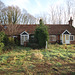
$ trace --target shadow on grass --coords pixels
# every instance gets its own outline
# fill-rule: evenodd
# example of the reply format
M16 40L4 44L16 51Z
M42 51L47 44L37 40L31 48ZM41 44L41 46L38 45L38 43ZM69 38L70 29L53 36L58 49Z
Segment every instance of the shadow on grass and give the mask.
M19 52L25 50L25 51L29 51L33 48L21 46L16 46L13 51Z

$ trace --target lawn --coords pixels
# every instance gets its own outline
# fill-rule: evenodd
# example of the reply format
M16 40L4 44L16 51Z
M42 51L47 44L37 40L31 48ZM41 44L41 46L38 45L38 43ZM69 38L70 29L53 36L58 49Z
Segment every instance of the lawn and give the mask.
M0 75L75 75L75 45L60 45L56 44L54 45L50 45L49 44L48 49L35 49L18 46L12 50L7 51L2 53L0 56Z

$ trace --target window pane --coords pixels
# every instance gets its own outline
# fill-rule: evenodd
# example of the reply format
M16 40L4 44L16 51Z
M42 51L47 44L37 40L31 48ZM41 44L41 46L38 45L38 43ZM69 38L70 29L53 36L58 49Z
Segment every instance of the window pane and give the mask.
M21 38L22 41L22 44L24 44L24 36L22 36L22 40Z
M50 41L56 41L56 35L50 35Z
M66 35L66 40L69 40L69 35Z
M65 43L65 35L63 35L63 43Z
M73 36L70 36L70 40L73 40Z
M29 40L27 38L29 37L25 36L25 41Z

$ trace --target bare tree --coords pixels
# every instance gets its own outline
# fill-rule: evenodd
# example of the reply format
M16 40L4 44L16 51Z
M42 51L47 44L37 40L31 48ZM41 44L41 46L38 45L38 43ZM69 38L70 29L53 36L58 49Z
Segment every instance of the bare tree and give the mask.
M63 11L61 6L57 6L56 9L57 21L58 24L62 24L63 18Z
M3 8L2 11L3 24L19 24L20 23L21 15L21 11L19 7L17 5L16 7L12 6L10 6Z
M28 13L27 12L24 8L22 15L22 18L21 23L24 24L35 24L36 22L36 18Z
M36 22L36 18L30 14L28 12L27 17L27 24L35 24Z
M3 17L2 13L2 9L6 6L5 5L4 3L0 1L0 24L2 24L3 20L2 16Z
M67 14L66 10L63 10L63 23L66 24L67 22L68 15Z
M58 20L60 19L60 16L57 15L59 15L58 10L60 10L56 7L50 6L49 13L49 19L50 23L55 24L59 22Z
M66 0L66 4L67 8L66 7L67 12L66 10L67 15L66 13L67 16L66 18L68 21L70 17L74 18L72 19L75 20L75 0ZM73 22L74 22L74 21L73 20Z
M6 26L8 28L4 29L8 32L6 33L12 37L17 34L18 31L20 27L20 25L15 24L11 24Z
M69 17L70 15L71 13L72 15L72 9L74 1L75 0L66 0L67 9L67 13Z
M22 16L21 23L24 24L28 24L27 18L27 14L28 14L26 10L24 8L22 12Z
M9 25L10 23L15 24L19 24L20 23L21 15L21 11L19 7L18 6L14 7L15 6L10 6L6 9L8 10L7 13Z
M66 0L67 9L67 13L70 18L70 16L71 14L74 18L75 6L75 0Z
M5 6L5 4L4 3L0 1L0 12Z

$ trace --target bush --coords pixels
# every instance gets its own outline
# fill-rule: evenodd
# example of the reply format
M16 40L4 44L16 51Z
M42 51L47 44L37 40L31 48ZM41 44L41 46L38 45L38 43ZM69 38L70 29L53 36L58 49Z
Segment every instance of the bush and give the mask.
M15 42L14 43L14 38L13 37L9 37L9 44L13 46L14 46Z
M0 32L0 43L3 42L3 37L4 39L5 33L4 32Z
M20 45L20 40L19 42L17 38L9 37L6 35L5 34L3 41L3 42L5 46L12 45L14 46L16 43L16 45Z
M3 39L3 42L5 46L9 45L9 40L6 34Z
M48 41L49 33L48 35L48 30L47 26L44 25L41 19L40 21L40 26L37 27L35 31L35 38L37 39L36 43L38 44L40 48L45 48L46 44L46 41Z
M15 43L18 47L20 45L20 41L16 38Z
M7 34L6 36L4 32L0 32L0 53L2 50L4 46L4 50L6 50L13 49L13 48L15 45L14 38L12 37L7 37Z
M8 45L9 46L4 46L3 50L4 48L4 51L10 50L13 50L14 46Z
M27 46L33 48L34 49L38 49L39 48L38 44L34 43L27 43Z
M4 32L0 32L0 53L1 53L4 46L3 39L5 35Z
M2 43L0 43L0 53L1 53L4 46L4 44Z
M12 50L15 46L14 38L12 37L7 37L6 34L3 40L3 42L5 46L4 45L4 50Z

